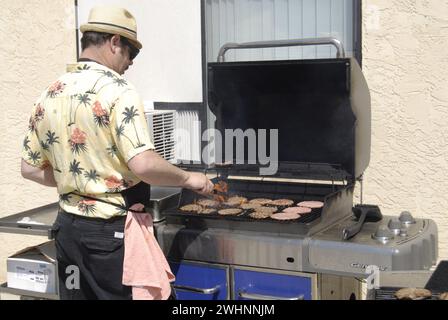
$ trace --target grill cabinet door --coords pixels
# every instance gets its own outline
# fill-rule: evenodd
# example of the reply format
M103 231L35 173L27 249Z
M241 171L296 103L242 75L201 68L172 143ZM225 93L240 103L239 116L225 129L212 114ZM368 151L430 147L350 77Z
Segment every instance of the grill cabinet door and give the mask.
M233 299L238 300L309 300L313 299L313 277L311 276L273 273L255 269L250 270L246 269L233 269L234 281Z
M205 264L185 263L187 262L175 263L171 262L170 265L172 270L176 277L176 280L174 284L178 300L224 300L228 299L228 268L221 266Z

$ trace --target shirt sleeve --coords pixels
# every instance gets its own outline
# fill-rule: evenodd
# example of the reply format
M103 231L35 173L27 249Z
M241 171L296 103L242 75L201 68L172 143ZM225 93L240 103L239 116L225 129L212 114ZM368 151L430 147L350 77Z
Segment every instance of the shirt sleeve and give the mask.
M34 167L45 169L49 164L48 158L44 152L42 144L39 138L39 129L43 120L45 116L45 110L43 106L38 102L33 108L29 121L28 130L23 141L22 158L25 162Z
M135 89L128 89L120 95L116 101L113 109L111 113L112 134L118 150L126 161L127 162L137 155L148 150L154 150L153 142L150 136L147 122L145 117L143 105L140 98Z

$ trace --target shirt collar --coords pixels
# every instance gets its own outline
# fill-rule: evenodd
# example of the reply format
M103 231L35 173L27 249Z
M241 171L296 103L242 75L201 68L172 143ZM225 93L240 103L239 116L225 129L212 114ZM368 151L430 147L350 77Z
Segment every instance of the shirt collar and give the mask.
M80 58L77 63L67 65L67 72L72 72L81 70L85 70L87 66L91 68L100 69L107 71L109 71L118 77L122 77L117 72L95 61L91 59L85 58Z

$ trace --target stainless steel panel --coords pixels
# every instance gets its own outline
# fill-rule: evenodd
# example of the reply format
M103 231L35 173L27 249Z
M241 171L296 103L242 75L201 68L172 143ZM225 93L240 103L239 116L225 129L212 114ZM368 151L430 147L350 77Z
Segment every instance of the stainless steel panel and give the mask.
M167 187L151 186L150 206L153 216L153 222L159 222L165 219L162 212L168 208L177 207L179 203L181 188L175 187Z
M58 211L58 203L53 203L48 205L29 210L0 219L0 232L32 235L47 236L50 229L51 229L52 225L56 218Z
M158 240L161 247L168 258L176 260L189 260L206 262L246 266L261 267L283 270L299 271L303 270L303 263L305 240L299 236L295 237L288 235L287 237L281 234L219 229L210 229L202 230L185 228L184 226L169 224L156 224Z
M364 275L366 267L370 265L379 267L380 271L421 270L429 270L435 263L437 259L437 228L434 221L418 219L415 225L410 225L406 236L397 236L389 242L383 243L372 238L372 236L380 225L386 225L391 217L384 217L383 221L378 223L366 223L362 231L354 238L349 241L342 241L342 229L354 222L350 219L346 219L330 228L313 236L309 243L309 266L305 269L321 273L347 275Z

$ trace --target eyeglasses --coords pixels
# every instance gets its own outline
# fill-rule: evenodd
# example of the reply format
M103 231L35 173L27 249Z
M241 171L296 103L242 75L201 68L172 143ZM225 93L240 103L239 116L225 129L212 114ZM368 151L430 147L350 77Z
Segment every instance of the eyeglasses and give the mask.
M131 61L135 59L138 54L139 54L140 50L131 43L128 39L124 37L120 37L121 41L121 43L127 47L128 47L129 51L129 57Z

